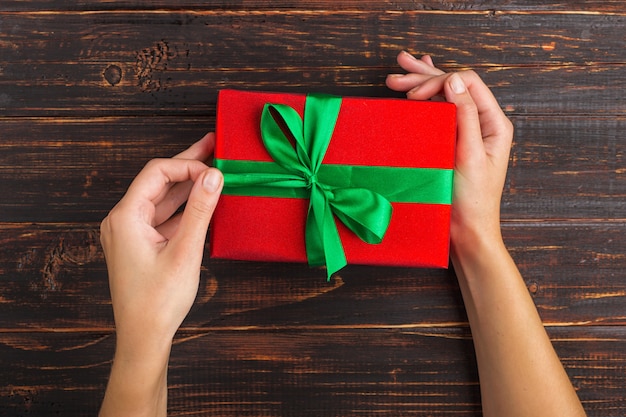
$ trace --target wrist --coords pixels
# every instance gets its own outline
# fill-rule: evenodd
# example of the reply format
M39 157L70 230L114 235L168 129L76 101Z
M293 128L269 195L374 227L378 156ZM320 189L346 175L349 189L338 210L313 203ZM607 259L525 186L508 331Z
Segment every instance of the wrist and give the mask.
M150 345L145 343L133 345L130 340L118 337L115 355L105 396L100 412L100 417L124 415L145 416L165 415L167 404L167 373L171 343Z
M494 277L501 277L510 265L511 258L502 237L498 222L497 228L494 224L491 229L478 230L470 228L463 229L462 235L457 234L451 243L451 261L458 280L464 293L464 299L468 297L473 298L472 294L477 290L479 294L487 288L494 289ZM506 273L507 277L514 275Z
M488 233L474 233L474 237L469 230L464 239L455 241L451 246L451 258L455 273L459 282L468 315L472 317L498 306L512 294L516 294L514 298L523 293L527 294L526 287L513 260L510 255L505 245L499 227Z
M480 229L468 227L462 228L452 228L451 251L451 258L454 265L465 265L479 262L487 257L503 252L507 252L498 223Z
M122 360L128 363L136 363L138 364L142 362L167 363L172 345L172 338L166 337L156 338L152 338L147 335L139 332L132 334L123 333L118 331L116 335L116 343L115 360Z

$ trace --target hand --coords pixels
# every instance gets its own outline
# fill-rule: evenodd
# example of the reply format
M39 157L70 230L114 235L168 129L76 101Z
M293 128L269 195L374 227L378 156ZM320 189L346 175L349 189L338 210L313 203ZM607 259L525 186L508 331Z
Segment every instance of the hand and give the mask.
M118 348L127 346L135 351L141 351L142 346L170 344L175 333L190 309L197 294L201 264L208 225L219 197L223 181L221 173L203 162L213 153L214 136L211 132L188 149L171 159L156 159L149 162L133 181L126 194L101 223L101 240L109 272L110 288L116 325ZM174 214L186 200L186 207L182 213Z
M390 89L407 92L408 99L425 100L443 94L448 101L457 105L458 136L457 141L451 227L451 239L453 255L473 250L477 241L500 242L500 204L508 163L513 134L513 125L502 111L492 93L475 72L467 71L456 73L445 73L434 66L431 57L425 56L418 60L406 52L401 52L397 59L400 66L409 74L389 74L386 83Z

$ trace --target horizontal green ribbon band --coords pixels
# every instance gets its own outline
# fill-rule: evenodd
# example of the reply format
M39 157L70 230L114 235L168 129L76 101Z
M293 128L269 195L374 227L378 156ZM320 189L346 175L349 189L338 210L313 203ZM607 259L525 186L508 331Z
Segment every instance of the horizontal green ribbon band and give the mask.
M452 197L451 187L453 175L453 169L423 168L322 164L318 170L317 177L319 182L331 188L366 188L381 195L391 202L451 205ZM273 162L216 159L213 164L224 173L225 179L223 194L228 195L287 198L309 198L310 192L306 187L306 180L299 176L289 172Z

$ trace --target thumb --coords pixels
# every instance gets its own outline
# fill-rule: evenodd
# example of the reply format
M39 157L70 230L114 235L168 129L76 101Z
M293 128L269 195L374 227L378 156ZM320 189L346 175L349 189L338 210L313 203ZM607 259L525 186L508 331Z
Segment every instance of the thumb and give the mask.
M453 73L447 79L444 88L447 101L455 104L457 108L457 155L464 159L473 155L477 155L481 152L484 152L484 147L478 110L476 105L461 75L457 73Z
M201 257L202 255L209 224L218 201L223 185L223 177L220 171L214 168L209 168L200 175L196 180L189 195L186 206L182 215L177 232L170 242L169 246L174 247L174 251L185 256L195 253Z

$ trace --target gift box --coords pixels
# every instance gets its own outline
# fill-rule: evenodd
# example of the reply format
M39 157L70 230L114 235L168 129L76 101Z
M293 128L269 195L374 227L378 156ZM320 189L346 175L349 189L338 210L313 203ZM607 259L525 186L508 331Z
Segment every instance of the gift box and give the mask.
M307 262L313 266L327 265L328 277L348 263L357 264L444 268L448 266L450 221L456 126L456 107L451 103L394 99L345 97L222 90L218 98L214 163L224 174L224 189L213 217L210 233L210 254L216 258L258 261Z

